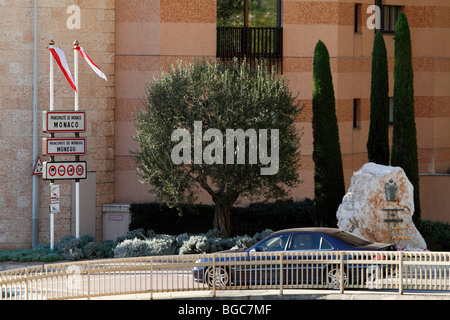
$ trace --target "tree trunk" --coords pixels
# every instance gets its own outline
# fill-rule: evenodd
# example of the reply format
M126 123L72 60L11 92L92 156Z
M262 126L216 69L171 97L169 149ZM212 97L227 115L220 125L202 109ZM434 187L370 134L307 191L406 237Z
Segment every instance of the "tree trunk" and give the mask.
M225 203L221 203L219 200L215 205L215 210L214 219L213 226L214 224L214 229L218 231L219 235L220 236L226 238L231 236L231 218L230 220L231 210L232 204Z

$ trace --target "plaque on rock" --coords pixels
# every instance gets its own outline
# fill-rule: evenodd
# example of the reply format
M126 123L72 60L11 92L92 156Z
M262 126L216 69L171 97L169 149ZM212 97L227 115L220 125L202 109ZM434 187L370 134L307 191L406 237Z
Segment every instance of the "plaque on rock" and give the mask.
M408 247L420 249L427 249L426 243L422 236L413 223L412 218L414 211L414 190L403 169L399 167L385 166L372 163L368 163L353 174L350 187L337 211L338 228L350 232L374 242L393 243L400 247Z
M386 200L389 201L396 202L398 199L397 192L398 194L398 188L397 184L392 180L394 179L390 179L388 180L390 181L386 182L385 187Z

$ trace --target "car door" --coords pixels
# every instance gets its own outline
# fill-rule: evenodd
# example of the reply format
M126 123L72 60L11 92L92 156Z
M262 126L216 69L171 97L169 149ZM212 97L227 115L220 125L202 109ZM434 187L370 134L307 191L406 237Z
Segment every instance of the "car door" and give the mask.
M285 274L284 276L287 282L292 283L317 283L321 281L323 264L312 262L320 259L320 255L314 254L312 252L333 250L333 248L327 240L317 233L301 232L293 233L288 250L289 253L286 257L287 261L286 262Z
M256 262L246 268L246 278L245 282L250 283L256 283L266 285L278 283L280 278L280 257L279 252L285 252L290 242L291 233L282 233L280 234L276 234L262 241L249 252L249 260Z

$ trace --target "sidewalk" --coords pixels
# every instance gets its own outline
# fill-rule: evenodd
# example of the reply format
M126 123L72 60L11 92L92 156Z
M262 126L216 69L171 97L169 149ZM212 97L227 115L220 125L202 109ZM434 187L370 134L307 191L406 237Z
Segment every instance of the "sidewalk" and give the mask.
M135 294L91 298L91 300L175 300L179 299L186 300L262 300L268 301L281 300L386 300L430 300L435 301L450 300L450 292L443 293L437 292L404 292L403 296L396 292L374 291L348 290L341 295L338 290L310 290L306 289L298 290L292 290L286 289L281 296L278 290L256 290L216 291L216 297L213 297L212 292L206 291L182 292L155 293Z

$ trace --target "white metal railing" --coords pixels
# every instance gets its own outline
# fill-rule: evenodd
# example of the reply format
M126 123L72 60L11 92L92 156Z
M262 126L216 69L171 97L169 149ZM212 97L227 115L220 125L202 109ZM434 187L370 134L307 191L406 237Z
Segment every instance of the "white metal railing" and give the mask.
M332 289L339 289L342 294L347 289L397 290L401 295L404 290L450 291L450 252L403 252L371 251L321 251L303 252L227 253L147 257L86 261L82 262L51 264L0 272L0 287L2 292L0 299L43 300L88 298L100 296L146 293L152 294L159 292L201 291L212 291L213 295L219 290L276 289L282 294L284 289Z

